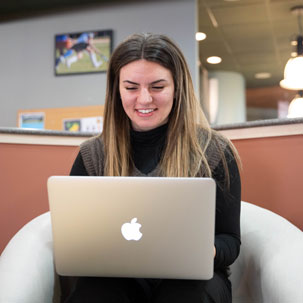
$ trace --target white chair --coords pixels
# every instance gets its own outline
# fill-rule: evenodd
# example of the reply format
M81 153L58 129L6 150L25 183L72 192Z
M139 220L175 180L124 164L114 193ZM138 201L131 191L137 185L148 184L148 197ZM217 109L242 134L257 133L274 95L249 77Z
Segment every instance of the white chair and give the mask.
M233 303L303 303L303 233L288 221L280 216L262 208L246 202L242 202L241 227L242 240L241 253L238 259L231 267L232 271L231 279L233 283ZM21 229L11 240L0 257L0 303L49 303L58 302L59 292L53 265L51 225L49 213L45 213L32 220Z
M240 256L231 267L232 274L231 278L233 286L233 303L303 303L303 232L288 221L282 217L270 211L246 202L242 202L241 221L241 240L242 242Z
M52 303L54 294L55 284L55 274L53 261L52 236L50 217L50 213L48 212L33 219L18 231L14 237L10 241L2 253L0 260L0 303Z

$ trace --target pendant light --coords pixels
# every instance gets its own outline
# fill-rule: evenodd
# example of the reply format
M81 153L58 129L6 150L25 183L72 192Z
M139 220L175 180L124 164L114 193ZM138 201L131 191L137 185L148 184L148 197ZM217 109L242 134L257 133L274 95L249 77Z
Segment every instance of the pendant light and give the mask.
M282 88L293 90L303 90L303 34L302 29L301 18L303 14L303 6L296 6L291 9L292 12L298 16L299 34L296 39L296 43L297 48L296 57L290 58L287 63L284 70L284 79L279 83Z
M303 92L301 89L291 102L288 109L288 113L287 117L290 118L294 118L303 117Z

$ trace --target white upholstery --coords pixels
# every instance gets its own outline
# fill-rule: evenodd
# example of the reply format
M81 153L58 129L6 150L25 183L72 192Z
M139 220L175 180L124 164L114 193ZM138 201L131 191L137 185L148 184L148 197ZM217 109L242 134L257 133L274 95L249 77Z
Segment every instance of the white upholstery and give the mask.
M232 265L233 303L303 303L303 232L283 218L269 211L246 202L242 202L241 226L242 242L241 253L236 262ZM55 278L52 253L52 241L50 217L48 212L30 221L12 238L0 257L0 303L53 303L54 282Z
M49 212L37 217L28 223L22 228L17 233L10 241L3 252L0 258L0 303L52 303L55 276L54 271L52 248L52 236L50 218Z
M242 202L241 227L241 240L242 242L240 256L232 266L232 274L231 279L233 283L234 303L303 303L303 232L288 221L280 216L270 211L246 202Z

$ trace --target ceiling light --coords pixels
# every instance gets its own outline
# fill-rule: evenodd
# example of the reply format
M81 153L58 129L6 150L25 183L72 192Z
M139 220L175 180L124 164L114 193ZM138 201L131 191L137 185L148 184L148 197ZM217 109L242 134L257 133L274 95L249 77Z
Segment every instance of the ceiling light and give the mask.
M207 38L205 37L207 37L205 33L201 32L197 32L196 35L196 39L197 41L201 41L205 39Z
M303 36L301 22L301 17L303 14L303 6L296 6L291 9L292 12L298 16L299 34L296 39L296 43L291 43L296 46L296 50L297 56L290 58L287 62L284 71L284 79L279 83L282 88L293 90L303 90Z
M303 89L303 57L302 55L294 58L290 58L287 63L285 67L284 74L284 79L280 81L280 86L283 88L293 90L299 90Z
M256 73L255 76L256 79L267 79L271 77L271 73L265 72L259 72L261 73Z
M212 56L207 58L207 62L211 64L217 64L221 62L222 60L220 57L216 56Z
M287 117L290 118L294 118L303 117L303 91L299 91L299 92L296 96L291 102L288 109L288 113Z
M298 45L297 40L292 40L291 43L292 46L297 46Z

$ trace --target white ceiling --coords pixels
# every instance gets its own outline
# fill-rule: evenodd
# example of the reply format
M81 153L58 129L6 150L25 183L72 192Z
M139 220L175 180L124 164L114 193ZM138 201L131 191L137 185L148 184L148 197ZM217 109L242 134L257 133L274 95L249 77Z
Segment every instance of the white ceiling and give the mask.
M245 76L247 87L251 88L256 87L279 85L279 81L283 79L283 73L284 67L292 52L295 48L291 46L290 41L294 37L299 33L298 18L291 12L291 8L299 5L303 5L303 0L243 0L235 1L213 0L198 0L198 26L199 30L207 34L206 40L199 42L200 60L203 66L210 70L222 70L237 71ZM222 57L223 61L217 65L211 65L206 62L206 57L215 55ZM254 78L255 73L261 72L268 72L272 74L271 78L262 80Z

